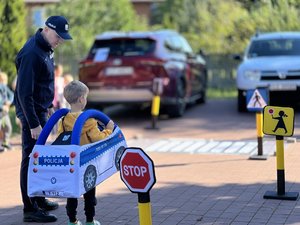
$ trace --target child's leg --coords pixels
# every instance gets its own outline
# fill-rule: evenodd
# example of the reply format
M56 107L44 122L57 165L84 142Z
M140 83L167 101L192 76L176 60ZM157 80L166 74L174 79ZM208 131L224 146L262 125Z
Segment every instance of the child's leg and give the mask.
M76 210L78 205L78 201L77 198L68 198L67 201L66 207L68 218L69 216L69 221L73 223L76 222L77 218L76 219L77 214L77 210Z
M84 208L86 217L86 222L93 222L93 221L95 214L95 207L97 203L97 200L95 196L96 192L96 188L94 188L84 194L84 198L85 204Z
M10 139L12 132L12 125L10 120L9 115L5 115L2 119L3 121L3 125L2 123L3 127L2 128L4 132L4 144L9 145Z

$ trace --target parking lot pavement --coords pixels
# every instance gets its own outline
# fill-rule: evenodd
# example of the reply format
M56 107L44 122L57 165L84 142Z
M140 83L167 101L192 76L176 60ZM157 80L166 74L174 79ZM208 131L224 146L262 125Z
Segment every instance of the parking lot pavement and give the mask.
M265 191L276 191L277 176L276 157L271 156L266 160L248 160L248 155L240 154L215 154L205 153L201 154L177 152L158 152L148 151L149 156L154 160L157 181L150 193L153 225L185 225L214 224L249 225L267 224L271 225L286 224L293 225L300 224L300 207L299 198L295 201L279 200L268 200L263 198ZM137 195L129 192L125 185L121 180L119 174L115 174L97 187L97 194L98 202L95 218L101 221L102 225L139 225L137 201ZM22 222L22 210L19 186L19 164L21 156L20 146L15 146L15 150L6 152L0 154L0 194L0 218L1 224L9 225L30 224ZM289 143L285 149L285 184L286 192L300 192L300 143ZM60 204L60 208L52 212L58 216L58 221L50 224L56 225L67 224L67 219L65 211L65 199L52 199ZM83 200L80 200L78 219L84 221Z

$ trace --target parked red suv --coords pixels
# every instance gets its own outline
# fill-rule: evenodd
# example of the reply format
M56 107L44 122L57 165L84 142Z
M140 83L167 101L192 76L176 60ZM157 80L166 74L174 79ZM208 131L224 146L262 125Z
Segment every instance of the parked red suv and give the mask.
M97 36L86 58L80 62L79 69L79 79L89 87L90 91L88 98L88 104L103 107L115 104L136 104L141 105L146 103L150 105L153 97L153 86L155 78L159 78L162 85L161 102L162 109L166 109L169 116L174 117L182 116L188 103L205 103L207 78L206 63L202 56L194 53L185 38L175 31L167 30L161 30L150 32L106 32Z

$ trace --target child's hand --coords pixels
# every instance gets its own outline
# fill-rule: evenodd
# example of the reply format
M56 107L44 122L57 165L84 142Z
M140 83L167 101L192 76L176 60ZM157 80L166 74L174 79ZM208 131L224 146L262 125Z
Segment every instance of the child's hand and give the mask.
M9 111L9 105L5 104L5 106L4 104L2 109L4 113L8 113Z
M111 119L106 126L106 129L113 130L114 128L114 123Z

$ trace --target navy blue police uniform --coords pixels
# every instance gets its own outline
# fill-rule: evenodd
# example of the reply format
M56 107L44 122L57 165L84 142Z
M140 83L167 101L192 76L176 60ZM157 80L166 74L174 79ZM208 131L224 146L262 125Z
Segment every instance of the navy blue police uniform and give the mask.
M20 172L20 179L24 213L32 211L37 207L42 207L42 205L45 201L45 198L37 197L33 198L29 198L27 194L27 176L29 160L29 156L36 142L36 140L31 137L31 129L38 127L39 125L44 126L47 120L48 112L48 108L51 107L54 96L54 66L53 51L51 47L41 34L42 29L39 29L34 36L29 39L17 55L15 62L18 76L16 89L14 97L14 102L17 116L20 120L22 124L22 158Z

